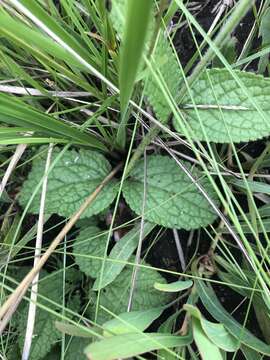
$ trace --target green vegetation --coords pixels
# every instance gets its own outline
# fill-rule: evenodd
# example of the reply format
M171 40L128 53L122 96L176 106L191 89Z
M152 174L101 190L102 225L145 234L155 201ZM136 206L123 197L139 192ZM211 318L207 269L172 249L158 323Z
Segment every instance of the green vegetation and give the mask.
M0 0L0 206L1 210L0 239L1 288L0 293L0 354L2 359L45 360L82 360L149 359L255 359L270 358L270 242L268 233L270 229L269 141L270 129L270 62L270 1L220 1L212 8L210 2L131 0L36 0ZM212 19L210 25L202 28L201 15ZM246 42L240 45L237 36L240 31L245 31ZM183 33L189 41L184 48ZM247 30L242 21L247 14Z

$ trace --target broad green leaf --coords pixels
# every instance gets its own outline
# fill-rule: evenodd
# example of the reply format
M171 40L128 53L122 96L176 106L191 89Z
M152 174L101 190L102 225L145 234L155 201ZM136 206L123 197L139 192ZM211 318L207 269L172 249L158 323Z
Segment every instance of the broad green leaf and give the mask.
M62 304L63 296L63 288L66 295L72 288L73 290L78 278L72 269L65 269L65 285L62 271L56 271L49 274L44 270L41 271L38 287L38 296L37 300L39 305L40 304L47 307L51 310L56 310L58 311ZM37 308L34 331L35 336L33 338L31 348L30 356L29 360L42 359L48 354L56 342L57 343L61 338L61 333L55 326L56 316L40 307ZM20 335L18 340L20 348L23 349L24 337L28 315L28 302L24 302L18 309L15 319L18 331ZM21 273L17 275L18 279L24 276L28 272L28 268L24 268L19 270ZM53 301L55 304L49 301Z
M270 25L269 27L270 19L270 8L268 7L262 16L259 28L259 34L262 38L262 47L267 47L270 43ZM259 57L258 72L262 74L263 74L269 64L269 53Z
M216 360L223 360L223 358L219 349L208 337L204 332L201 326L201 324L199 320L193 317L192 322L193 334L195 342L197 346L200 353L202 359L205 360L213 359Z
M151 64L161 84L160 86L149 69L144 80L145 86L145 94L149 103L154 109L157 119L163 123L167 122L172 111L167 101L161 88L161 85L166 90L177 104L179 103L178 95L181 86L181 82L183 79L181 75L176 57L168 40L162 31L159 37L151 58Z
M48 179L45 214L51 214L56 213L67 218L76 212L87 196L91 194L108 174L111 170L111 166L104 156L96 152L84 150L77 151L73 150L69 150L59 159L49 174ZM44 173L46 157L44 153L35 159L27 180L24 182L19 199L21 205L25 208L31 196L33 191L39 183ZM82 218L86 217L90 217L100 212L109 206L112 202L117 192L117 187L115 181L111 181L100 193L94 201L82 215ZM40 189L32 202L28 211L34 213L38 213L40 204ZM56 148L53 150L52 163L59 154L60 150Z
M93 286L93 290L97 290L101 289L111 283L122 270L125 266L125 261L129 261L128 260L138 245L140 233L140 224L136 224L135 227L126 234L115 244L110 253L107 260L116 260L114 261L108 261L106 262L102 278L101 280L101 272L99 272L98 276ZM146 222L144 225L144 238L152 231L155 226L154 224L148 223Z
M45 356L51 349L54 344L61 339L61 333L54 327L55 316L43 310L39 309L36 314L34 333L37 335L33 337L32 342L30 355L29 360L36 360L43 359ZM24 336L26 327L28 312L28 307L25 307L23 313L20 315L18 325L18 331L21 336L19 336L19 345L22 350L24 342Z
M184 309L188 311L192 316L199 320L201 327L208 339L219 348L228 352L233 352L239 349L240 344L235 337L230 334L223 325L224 324L210 322L204 318L198 308L194 306L189 304L185 304Z
M138 355L146 352L153 351L158 349L179 347L187 345L191 342L191 336L175 336L170 334L148 333L130 333L111 337L98 342L95 342L89 345L85 350L85 354L92 360L113 360L119 358L126 358Z
M59 138L59 137L72 142L87 145L102 150L106 150L106 147L92 135L84 133L77 129L68 125L48 114L46 114L28 105L18 98L17 97L4 94L0 94L0 122L7 124L15 125L16 127L29 128L33 131L37 131L41 134L48 136Z
M149 58L152 68L159 80L160 84L157 82L150 69L146 69L146 71L141 71L139 78L140 80L141 78L145 86L144 92L151 107L152 106L158 119L163 122L167 121L171 112L161 87L168 89L169 93L176 103L178 102L178 95L182 79L181 74L176 56L170 44L168 36L165 29L161 29L150 58L149 57L149 53L151 45L152 36L155 26L153 18L149 25L149 33L147 36L147 45L145 48L144 57ZM127 0L114 0L112 2L111 19L114 27L120 36L123 37L125 19L127 16Z
M231 335L222 324L217 324L209 321L203 318L201 318L201 324L202 328L207 336L215 345L224 350L229 352L233 352L237 350L239 347L239 343L236 338Z
M133 332L138 332L143 331L157 318L162 314L163 308L154 308L149 310L125 312L121 314L116 318L108 321L103 324L102 327L104 330L104 336L109 337L113 335L118 335Z
M44 306L49 306L52 308L57 308L57 306L50 303L47 299L56 303L57 304L61 304L63 295L63 287L65 287L65 291L68 291L73 286L72 281L68 282L68 274L70 269L66 269L66 281L65 285L62 271L55 271L49 274L46 270L41 270L39 277L38 288L38 294L37 301ZM22 281L24 277L28 274L32 267L25 266L21 266L9 270L10 277L15 280L13 281L9 281L6 283L11 285L10 286L14 287L14 281L18 282ZM23 306L28 303L22 302Z
M3 355L7 355L7 359L10 360L16 360L20 359L21 355L20 349L18 343L13 343L15 344L9 345L9 348L7 350L7 354L3 354Z
M239 86L226 69L213 69L203 72L193 85L190 94L186 96L182 99L182 107L187 119L187 124L193 131L194 140L206 140L206 136L209 141L220 143L241 142L259 139L270 134L270 125L268 119L270 112L270 79L251 73L234 70L235 74L249 92L250 98L246 94ZM263 112L264 116L252 104L249 98L253 99L256 104ZM174 123L175 129L181 132L181 127L175 118ZM196 106L196 111L194 108L192 99Z
M130 293L131 280L133 269L131 266L127 266L116 278L112 283L100 291L100 297L99 302L100 308L98 310L98 323L102 324L106 321L113 317L100 307L101 306L107 309L117 315L126 312ZM133 296L132 307L132 311L137 311L146 310L162 306L169 302L172 298L171 294L159 292L152 287L155 282L163 283L162 282L166 283L166 281L155 269L141 267L138 272L135 289ZM89 307L88 312L91 318L94 318L95 307L94 301L92 301L94 304ZM88 297L93 300L93 290L91 290ZM145 262L143 265L147 265Z
M184 281L180 280L175 282L166 284L155 283L154 286L154 288L160 291L167 292L177 292L185 290L193 286L193 281L191 280Z
M90 340L88 339L78 337L74 337L69 340L66 340L66 349L64 359L67 360L86 360L86 357L84 353L84 350L87 345L89 345Z
M216 217L208 202L188 177L178 166L173 159L167 156L151 155L147 159L147 188L145 210L144 217L149 221L170 228L187 229L187 230L206 226L214 221ZM131 208L136 214L141 215L143 199L144 177L144 160L139 161L131 172L123 187L123 193L126 201ZM196 179L205 189L211 197L215 199L212 187L207 179L195 168L186 162L182 162L192 173Z
M132 0L127 2L127 10L124 29L123 38L120 50L119 82L120 94L120 99L122 118L119 130L118 131L118 141L123 147L125 146L126 116L127 106L132 94L136 77L143 52L145 46L146 36L153 4L153 0Z
M223 324L226 329L241 343L261 353L266 355L270 355L270 346L264 343L264 342L257 338L240 324L223 308L216 296L212 288L206 285L201 281L196 280L195 283L198 293L203 304L209 313L218 321Z
M95 257L103 258L106 246L107 240L107 234L99 235L100 229L94 226L92 226L82 230L78 236L77 236L73 246L73 251L75 258L75 263L79 266L80 270L90 277L95 278L99 275L102 264L102 259L96 259Z

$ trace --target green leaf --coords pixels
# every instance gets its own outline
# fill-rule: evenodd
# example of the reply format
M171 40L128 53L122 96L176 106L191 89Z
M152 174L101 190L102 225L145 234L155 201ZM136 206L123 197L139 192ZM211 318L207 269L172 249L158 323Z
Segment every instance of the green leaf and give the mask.
M54 327L55 316L51 314L44 310L38 309L36 315L34 333L37 335L33 337L32 342L30 355L29 360L38 360L44 358L46 354L50 351L52 347L57 341L61 339L61 333ZM19 338L19 345L22 350L24 342L24 337L26 326L28 314L28 307L25 307L22 314L20 315L17 328L20 335Z
M148 77L144 78L145 86L145 94L150 104L153 108L158 120L164 123L167 122L172 111L161 89L161 86L169 91L170 97L172 97L177 104L179 101L178 94L180 90L182 78L176 57L168 40L162 32L159 37L158 41L151 58L151 64L153 68L157 73L158 78L161 83L160 86L152 74L148 69Z
M50 31L52 33L59 38L63 42L71 48L75 52L88 62L91 63L90 53L74 35L73 37L71 31L67 31L61 22L49 13L44 10L37 2L30 2L27 0L21 0L20 2L23 7L40 23L44 24ZM76 56L73 56L74 60L78 60Z
M66 340L67 347L66 345L66 350L64 358L66 360L86 360L86 355L85 357L84 351L85 347L89 344L89 339L82 338L78 337L74 337L67 341Z
M207 336L215 345L224 350L229 352L233 352L237 350L239 347L239 343L236 338L231 335L225 328L222 324L217 324L209 321L203 318L201 318L201 324L202 328Z
M178 63L177 58L171 46L165 29L161 29L152 53L150 58L151 66L158 78L159 82L157 82L150 69L141 72L139 77L143 82L145 86L144 93L146 96L149 103L153 108L157 118L162 122L166 122L171 114L171 110L165 97L162 88L168 89L170 95L177 104L178 100L178 94L180 89L182 78ZM112 2L111 19L114 27L120 36L123 37L125 21L127 14L127 0L114 0ZM150 49L152 39L152 35L155 27L154 16L150 19L149 32L147 35L147 45L145 48L144 56L147 56Z
M249 98L226 69L214 69L203 72L193 86L189 95L182 99L183 110L187 117L187 123L193 131L194 140L208 140L213 142L220 143L241 142L259 139L270 134L270 125L268 119L270 112L270 79L251 73L239 71L234 71L236 75L248 92L250 96ZM174 125L177 131L181 132L181 126L174 118ZM260 113L254 106L250 99L253 99L256 104L261 110ZM195 111L192 101L193 100L197 108ZM265 114L263 117L262 112Z
M98 276L93 286L93 290L97 290L101 289L111 283L122 270L125 266L125 261L128 261L130 257L138 245L140 232L140 224L137 225L125 235L115 244L108 257L108 260L115 260L115 262L111 261L106 262L102 278L101 280L101 272L99 272ZM146 222L144 225L144 238L152 231L155 226L154 224L148 223ZM116 262L120 260L122 262Z
M219 349L208 337L204 332L202 328L199 320L195 318L193 318L192 323L193 333L194 339L199 351L201 356L203 360L207 360L211 359L218 360L223 360L223 358Z
M147 159L147 190L144 216L147 220L166 227L179 229L183 228L187 230L206 226L214 221L216 217L208 202L188 177L178 166L172 158L166 156L150 155ZM130 207L136 214L141 215L143 199L144 177L144 161L140 160L136 165L130 174L130 178L125 181L123 188L123 193L126 201ZM215 198L212 187L206 178L195 168L186 162L182 162L186 167L207 191L210 197Z
M102 324L113 316L101 308L101 306L107 309L117 315L126 312L130 293L131 279L132 277L133 267L127 266L110 285L100 291L100 296L99 303L100 307L98 310L98 323ZM132 308L133 311L138 311L145 310L162 306L169 302L172 298L171 294L159 292L152 287L155 282L166 283L166 281L155 269L141 267L138 272L135 290L133 295ZM95 311L95 304L89 307L88 312L92 319ZM89 294L89 298L92 299L93 290L91 290ZM143 263L144 266L149 264Z
M270 355L270 346L266 344L257 338L240 324L223 308L216 296L213 290L210 286L207 286L201 281L196 280L195 283L198 293L203 304L207 310L217 321L221 322L224 326L238 341L251 348L257 351L266 355Z
M244 345L242 345L241 348L241 350L246 360L263 360L265 358L264 356L260 354L256 351Z
M175 336L170 334L148 333L145 334L141 333L129 333L107 338L101 341L90 344L85 350L85 352L90 360L113 360L119 358L127 358L158 349L179 347L187 345L191 342L191 336Z
M66 269L65 279L66 281L64 284L63 271L56 271L49 274L44 270L41 271L38 287L38 294L37 303L47 307L51 310L59 310L62 304L63 296L63 288L66 295L74 287L73 280L75 283L75 279L73 269ZM60 340L62 335L55 326L56 316L40 307L37 307L34 331L35 336L33 338L31 348L30 356L29 360L42 359L48 354L54 345L56 343ZM18 340L20 348L23 349L24 341L24 337L28 315L28 303L23 302L19 308L15 318L17 328L20 335ZM28 271L28 267L20 269L21 274L19 274L18 278L23 277ZM51 303L50 301L57 303L55 304Z
M200 321L201 327L205 334L213 344L214 344L219 348L228 352L233 352L239 349L240 344L237 339L230 334L223 325L224 324L210 322L204 318L198 308L194 306L189 304L185 304L184 309L188 311L193 317Z
M0 23L4 26L1 26L0 33L5 35L6 37L10 37L18 42L22 45L24 42L31 46L39 49L42 43L42 50L51 55L58 58L59 61L65 61L70 64L75 65L81 69L85 68L82 66L78 66L78 62L63 48L45 34L40 32L32 27L31 27L24 22L20 21L16 17L12 17L5 11L1 7L0 16ZM16 27L16 37L14 37L14 30ZM46 94L46 91L43 92Z
M117 335L139 331L137 332L143 331L157 318L162 314L163 308L154 308L147 310L126 312L118 315L118 317L114 319L108 321L103 324L102 327L104 330L104 336L109 337L113 335Z
M83 325L78 326L63 322L56 321L55 324L56 329L58 329L61 333L76 337L82 337L87 338L92 337L92 333L89 333L89 329L86 327L81 326Z
M232 37L229 35L224 45L221 50L221 52L222 54L229 64L233 64L236 62L237 56L236 47L237 43L237 39L236 37ZM219 58L217 55L213 60L212 63L212 67L215 68L224 68L224 64L223 63Z
M184 281L180 280L172 283L166 284L155 283L154 286L154 288L160 291L169 292L177 292L185 290L193 286L193 281L191 280Z
M262 16L259 28L259 34L262 38L262 47L267 47L270 43L270 28L269 24L270 22L270 8L268 7ZM258 71L260 74L264 73L269 63L269 54L265 54L259 58Z
M92 135L87 134L56 119L52 116L41 112L25 103L20 99L14 96L4 94L0 94L0 122L13 125L24 128L31 128L31 131L37 131L45 135L45 137L52 136L50 137L62 138L71 142L87 145L102 150L106 150L106 147Z
M118 131L118 141L124 148L125 142L125 133L126 129L125 124L126 114L128 103L132 95L134 84L145 45L145 42L153 3L152 0L132 0L127 3L127 10L123 38L120 53L119 79L120 99L122 118L119 130Z
M95 257L103 258L105 250L107 241L107 234L103 235L97 235L100 233L100 229L94 226L92 226L82 230L78 236L77 236L73 246L73 251L75 258L75 263L79 266L80 270L90 277L95 278L99 275L102 263L102 259L95 259Z
M270 194L270 185L262 182L256 181L246 180L246 181L238 179L235 179L231 181L232 184L241 188L242 189L247 190L247 187L246 182L251 192L258 193Z
M45 213L48 214L56 213L67 218L76 212L87 196L91 194L108 174L111 170L111 166L104 156L96 152L84 150L77 151L73 150L69 150L60 158L50 172L48 178ZM46 158L44 152L33 161L32 169L23 185L19 199L21 206L26 206L34 190L41 180L44 173ZM110 181L100 193L91 205L82 215L82 218L89 217L100 212L109 206L112 202L117 192L116 181ZM28 211L34 213L38 213L40 204L40 189L32 202ZM53 149L52 164L59 154L60 149Z
M182 309L175 311L169 318L162 323L158 329L158 332L161 333L173 333L175 329L175 327L179 318L179 316L182 311ZM158 351L157 354L158 359L171 360L175 360L175 358L174 354L168 353L166 350L162 349Z

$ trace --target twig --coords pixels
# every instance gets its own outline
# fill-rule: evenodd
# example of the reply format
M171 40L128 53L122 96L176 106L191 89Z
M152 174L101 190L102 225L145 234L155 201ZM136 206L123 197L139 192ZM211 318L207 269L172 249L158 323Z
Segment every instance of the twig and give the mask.
M0 199L2 195L7 183L9 178L10 178L12 172L15 168L17 164L24 152L27 146L27 144L19 144L16 148L15 153L14 153L6 171L2 179L0 186Z
M77 91L73 92L65 91L50 91L42 92L34 88L23 87L6 85L0 85L0 92L6 93L10 93L20 95L42 96L46 96L46 93L50 96L55 97L63 98L72 97L74 98L79 97L87 97L91 96L91 93L87 92Z
M89 195L79 209L70 219L63 228L37 263L25 277L5 302L0 309L0 333L1 335L10 319L26 292L31 283L37 274L42 268L50 256L65 236L75 224L83 213L88 207L96 198L97 196L104 187L113 177L119 170L122 166L121 162L100 184L91 195ZM12 311L9 310L13 307ZM16 306L13 305L16 303Z
M186 267L186 264L180 239L177 229L173 229L173 233L177 250L178 255L182 270L185 271Z
M37 232L35 248L34 268L40 259L42 244L43 231L45 206L47 187L48 177L48 173L50 165L53 146L51 143L49 147L45 167L45 172L42 189L40 204ZM22 355L22 360L28 360L30 353L36 314L36 306L38 291L39 271L32 282L32 286L30 300L25 338L23 350Z

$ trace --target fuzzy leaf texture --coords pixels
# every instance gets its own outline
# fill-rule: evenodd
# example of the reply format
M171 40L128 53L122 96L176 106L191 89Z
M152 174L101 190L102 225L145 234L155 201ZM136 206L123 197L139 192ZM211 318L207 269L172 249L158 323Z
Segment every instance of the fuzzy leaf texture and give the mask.
M158 307L166 304L172 299L171 294L166 293L162 293L154 289L154 282L166 283L166 281L156 270L148 268L140 268L138 274L136 282L136 286L133 297L132 307L132 311L145 310ZM116 314L120 314L126 311L130 292L131 280L133 269L130 265L124 268L124 269L111 284L101 290L100 295L99 304ZM99 308L98 317L97 319L98 323L102 324L106 321L112 318L105 310ZM92 319L94 318L95 306L95 294L92 289L89 294L89 298L93 304L88 309L88 313ZM149 265L144 262L143 265ZM134 257L131 261L135 261Z
M34 333L37 336L34 336L32 342L30 355L29 360L36 360L43 359L46 354L48 354L54 344L61 339L61 333L55 328L54 324L55 320L55 315L51 314L44 310L38 309L36 315ZM19 345L22 351L24 342L24 338L23 334L25 333L26 326L28 314L28 308L26 307L23 312L19 319L18 327L18 331L21 336L19 336Z
M176 57L170 44L169 39L164 28L162 28L159 34L150 59L151 65L159 80L164 85L159 85L149 68L142 73L143 69L141 66L141 75L145 88L144 93L150 105L153 109L158 119L162 122L166 122L171 114L171 110L165 97L163 92L160 87L161 86L168 91L177 104L178 100L178 94L180 89L181 75ZM123 34L125 21L127 14L126 0L112 0L111 20L115 29L121 38ZM147 37L147 46L145 47L144 56L149 57L149 51L151 44L152 37L155 26L154 20L149 25L149 29ZM154 13L151 18L154 19Z
M270 25L269 27L270 19L270 7L268 7L262 16L259 28L259 35L261 36L262 40L262 48L266 47L270 45ZM269 53L266 54L261 56L260 56L259 60L258 69L259 73L263 74L266 70L268 65L269 65Z
M90 344L90 339L78 337L73 337L69 340L67 340L67 348L66 350L64 359L67 360L86 360L86 355L85 357L84 351L85 347Z
M149 221L166 227L173 228L184 229L188 230L206 226L214 221L216 216L208 202L191 181L178 166L173 159L167 156L152 155L147 158L147 181L146 200L144 217ZM123 187L123 193L126 201L130 207L136 214L141 215L143 202L144 178L144 163L142 159L131 172L130 177L125 183ZM186 162L181 162L186 166L205 189L211 198L215 200L213 189L206 177L195 168L191 169L191 165Z
M39 307L37 307L35 322L34 333L36 336L33 337L29 360L34 360L43 359L45 355L47 355L55 343L61 339L61 333L56 329L54 324L56 319L55 315ZM59 310L58 306L62 305L63 293L63 285L66 292L72 288L72 282L75 280L73 271L66 271L66 277L67 283L63 284L63 273L59 271L49 274L44 270L42 270L40 276L38 291L38 304L48 307L52 310ZM16 314L16 320L18 331L20 335L18 340L19 346L22 352L24 341L24 336L21 335L25 333L28 315L28 303L24 301L19 308L19 313ZM56 302L56 304L49 303L46 299ZM27 268L23 268L23 273L27 272Z
M90 195L111 171L111 166L104 156L97 152L84 150L77 151L73 150L65 151L65 153L55 165L49 174L46 201L45 213L48 214L56 213L64 217L68 217L78 210L86 197ZM33 162L32 169L23 185L19 200L22 207L26 206L34 190L42 178L44 173L46 158L46 152L42 152ZM90 217L101 212L111 204L115 197L117 192L117 187L114 180L107 184L94 201L81 216L83 218ZM41 190L39 190L32 202L28 211L34 213L39 212ZM59 149L54 149L51 164L55 160L60 151Z
M270 80L258 75L241 71L234 71L234 72L246 89L250 96L249 98L246 93L239 85L226 69L212 69L204 72L193 85L190 93L182 100L183 110L186 115L186 125L190 126L193 133L192 137L197 140L207 140L217 143L230 143L231 141L236 143L259 139L269 135L270 133L270 124L268 119L270 112ZM177 131L181 132L181 126L175 118L174 125ZM261 112L256 109L250 98L256 103ZM192 102L192 98L198 109L195 110Z
M145 85L145 94L149 103L152 107L158 120L164 123L167 122L169 117L172 112L164 93L161 89L162 86L168 95L173 99L176 104L179 102L178 94L180 89L181 75L175 55L170 45L169 40L165 37L164 33L161 33L158 39L158 41L151 58L151 64L158 78L158 82L149 69L147 73L148 75L144 81Z
M96 259L93 257L98 257L102 258L104 255L107 239L107 234L101 235L97 235L100 233L100 229L94 226L91 226L81 231L79 235L76 239L73 246L73 253L75 257L75 263L79 266L80 270L90 277L95 278L99 275L102 264L102 259Z

